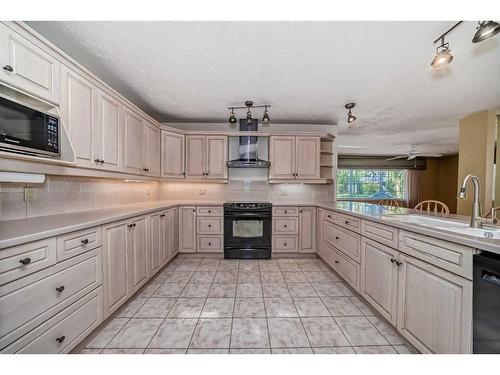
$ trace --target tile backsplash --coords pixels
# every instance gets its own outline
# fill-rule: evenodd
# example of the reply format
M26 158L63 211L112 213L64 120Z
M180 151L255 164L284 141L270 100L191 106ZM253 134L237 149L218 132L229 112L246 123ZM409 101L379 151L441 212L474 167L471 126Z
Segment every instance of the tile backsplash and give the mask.
M48 175L44 184L24 184L0 183L0 221L9 220L103 208L108 208L127 204L158 200L222 201L259 201L288 202L304 201L309 202L334 199L333 185L283 184L270 184L265 181L244 180L240 181L232 181L227 184L172 182L129 182L118 179L106 179ZM27 203L24 199L24 189L27 187L33 188L33 198Z

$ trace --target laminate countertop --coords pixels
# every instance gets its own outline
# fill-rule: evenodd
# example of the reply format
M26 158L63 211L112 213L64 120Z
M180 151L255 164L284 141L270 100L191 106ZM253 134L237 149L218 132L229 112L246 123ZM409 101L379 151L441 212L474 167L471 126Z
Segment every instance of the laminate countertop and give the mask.
M195 205L199 206L222 205L223 201L158 201L128 205L111 208L83 211L63 214L42 216L24 219L0 221L0 249L50 237L126 219L135 216L147 214L160 210L178 206ZM311 206L336 211L402 229L482 250L494 252L500 254L500 240L469 236L452 232L432 226L409 223L392 218L388 216L396 215L415 214L457 221L463 223L468 222L469 218L465 216L422 213L411 209L391 207L359 202L339 201L302 202L270 202L277 206Z

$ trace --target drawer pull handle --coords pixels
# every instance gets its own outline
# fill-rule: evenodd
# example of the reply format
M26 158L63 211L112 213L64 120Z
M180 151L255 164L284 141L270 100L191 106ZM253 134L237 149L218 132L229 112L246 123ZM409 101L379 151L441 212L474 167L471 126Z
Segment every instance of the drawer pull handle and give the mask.
M208 227L211 228L211 224L208 224Z
M159 215L160 218L163 218L167 215L164 214Z
M9 72L13 72L13 70L12 66L8 65L5 65L3 68L4 70Z
M284 243L285 248L287 245L287 243Z
M211 213L211 210L208 210L208 213Z
M286 215L287 211L287 210L285 210L284 212Z
M335 239L338 240L339 240L339 236L336 236Z
M82 240L81 241L82 246L83 245L87 245L89 242L90 241L86 238Z
M337 264L340 262L337 260L335 260L334 263Z
M346 224L349 224L349 221L347 220L343 222Z
M61 287L57 287L56 290L56 291L60 293L64 291L65 287L63 286L59 286Z
M208 244L210 247L212 245L210 241Z
M61 336L57 338L56 337L56 341L59 343L61 343L65 340L65 336L63 336L65 335Z
M287 226L288 225L284 224L284 228L287 228Z
M27 257L22 259L18 262L24 265L26 265L30 263L31 262L31 258Z
M328 218L331 218L331 215L327 215Z

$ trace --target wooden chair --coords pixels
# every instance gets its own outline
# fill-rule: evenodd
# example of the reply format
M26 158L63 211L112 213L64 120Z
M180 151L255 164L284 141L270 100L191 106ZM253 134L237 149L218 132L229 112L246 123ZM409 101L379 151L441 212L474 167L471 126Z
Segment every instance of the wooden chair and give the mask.
M434 200L426 200L417 204L414 209L416 210L423 211L438 213L438 212L448 214L450 213L448 206L444 203L440 201Z
M391 199L383 199L385 200L381 200L377 203L380 205L389 206L397 208L399 208L399 203L397 200Z

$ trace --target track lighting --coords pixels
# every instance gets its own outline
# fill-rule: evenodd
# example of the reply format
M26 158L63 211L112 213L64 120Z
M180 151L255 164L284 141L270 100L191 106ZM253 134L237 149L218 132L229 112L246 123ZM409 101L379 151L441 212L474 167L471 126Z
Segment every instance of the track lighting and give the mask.
M499 33L500 31L500 24L496 22L492 21L478 21L477 31L476 32L473 37L472 42L474 43L478 43L483 41Z
M241 106L227 107L230 111L229 123L234 124L238 121L234 113L234 109L246 109L246 120L252 120L252 108L265 108L263 116L261 120L263 124L269 124L271 120L270 117L268 108L272 106L270 104L254 105L253 101L245 101L245 106Z
M442 68L448 64L453 60L453 56L450 51L449 47L449 43L445 43L444 40L444 36L442 36L441 41L441 45L436 48L436 54L433 59L431 63L431 66L436 69Z
M352 108L354 108L356 104L354 103L347 103L345 106L346 109L348 109L348 114L347 121L350 125L351 124L356 120L356 116L352 115L352 111L351 113Z

